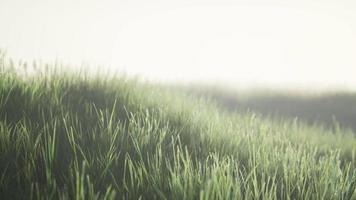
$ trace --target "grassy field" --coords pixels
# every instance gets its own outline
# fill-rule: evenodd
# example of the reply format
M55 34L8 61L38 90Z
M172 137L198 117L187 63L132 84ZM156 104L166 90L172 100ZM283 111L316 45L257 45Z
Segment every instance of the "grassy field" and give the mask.
M119 76L97 75L51 72L25 79L12 70L2 57L0 79L0 199L255 199L356 199L356 140L353 134L339 129L329 130L316 125L308 125L297 120L272 120L251 112L241 114L222 110L214 102L173 90L168 87L149 84Z
M305 92L289 90L256 90L238 91L217 86L213 86L193 85L195 86L186 87L176 86L178 89L183 90L193 95L200 97L208 98L218 103L221 108L229 111L243 113L251 111L261 114L262 116L277 119L293 119L297 118L307 124L312 125L317 124L326 128L333 129L337 126L347 132L349 128L356 134L356 93L348 91L339 91Z

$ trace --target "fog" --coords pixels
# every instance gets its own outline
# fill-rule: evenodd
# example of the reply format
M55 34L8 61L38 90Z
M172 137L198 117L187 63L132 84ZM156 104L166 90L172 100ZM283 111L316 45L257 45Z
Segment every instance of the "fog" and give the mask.
M170 1L147 0L115 1L90 1L0 0L0 48L5 49L11 58L31 61L35 59L47 62L58 60L76 65L84 63L99 64L128 74L137 75L153 81L184 82L206 82L223 84L239 88L254 87L322 89L356 89L356 56L356 2L349 0L328 0L324 1L310 0L261 1L257 0L231 1L174 0Z

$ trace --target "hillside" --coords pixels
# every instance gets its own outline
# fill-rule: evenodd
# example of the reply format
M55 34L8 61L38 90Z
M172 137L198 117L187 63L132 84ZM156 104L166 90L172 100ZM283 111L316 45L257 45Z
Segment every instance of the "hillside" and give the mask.
M50 73L27 79L22 78L13 71L7 69L5 61L0 76L0 199L356 199L356 139L354 135L338 130L328 130L316 125L310 126L295 120L274 120L265 118L252 112L242 114L223 111L213 102L191 96L186 93L175 91L168 87L150 84L118 76L54 73Z
M265 117L272 117L276 119L292 119L299 118L297 119L310 125L317 124L326 128L336 129L335 125L344 130L350 129L356 134L356 94L351 92L334 91L315 93L305 93L289 90L280 91L266 90L252 90L243 92L230 89L225 89L218 86L196 86L184 87L179 87L182 89L191 94L199 97L203 97L211 99L218 103L221 108L234 112L245 113L251 111L258 113Z

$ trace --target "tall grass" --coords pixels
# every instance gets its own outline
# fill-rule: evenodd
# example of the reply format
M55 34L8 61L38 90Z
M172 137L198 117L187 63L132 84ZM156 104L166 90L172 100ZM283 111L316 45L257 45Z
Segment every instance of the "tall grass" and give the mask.
M6 59L2 58L3 65L0 78L0 199L356 199L356 140L354 135L323 129L317 126L308 126L295 120L276 121L263 118L253 113L240 114L223 112L215 104L202 99L197 99L161 86L155 86L118 76L90 76L82 74L49 73L25 79L8 69Z

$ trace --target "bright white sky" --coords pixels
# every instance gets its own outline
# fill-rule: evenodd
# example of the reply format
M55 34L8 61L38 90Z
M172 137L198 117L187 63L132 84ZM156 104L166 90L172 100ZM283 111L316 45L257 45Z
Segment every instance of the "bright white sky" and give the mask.
M138 74L151 80L170 81L209 81L229 84L240 87L260 86L273 87L294 87L317 88L338 87L356 90L356 0L238 0L234 1L222 0L121 0L111 1L99 0L93 1L59 0L55 1L45 0L0 0L0 48L6 48L10 57L31 60L35 58L47 61L57 59L67 62L76 63L87 62L106 65L130 74Z

